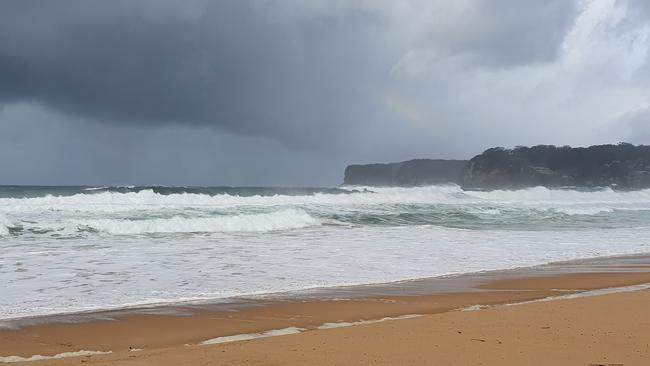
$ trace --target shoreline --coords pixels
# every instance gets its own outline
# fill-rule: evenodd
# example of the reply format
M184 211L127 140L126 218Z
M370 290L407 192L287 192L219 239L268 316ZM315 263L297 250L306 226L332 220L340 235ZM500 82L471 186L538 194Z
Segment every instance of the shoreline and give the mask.
M127 356L137 358L150 352L183 352L228 344L214 339L231 339L253 343L279 335L295 333L296 338L308 333L369 326L376 323L391 323L412 321L429 316L454 313L472 307L493 309L497 305L532 302L552 298L547 303L566 300L552 297L583 293L591 290L616 288L650 283L650 255L611 256L553 263L540 266L422 279L385 284L345 287L305 293L298 297L291 293L260 298L242 298L235 302L213 304L188 304L149 308L62 315L0 323L0 357L16 356L26 358L38 355L51 356L69 352L112 352L80 356L90 360ZM216 344L210 346L199 346L211 340ZM47 365L57 359L38 361ZM347 323L353 326L339 326ZM258 337L270 333L271 336Z
M520 266L502 269L494 269L462 273L455 273L419 278L403 279L385 282L313 287L294 290L266 292L200 299L155 302L66 312L56 312L45 314L20 316L9 318L0 318L0 330L49 323L90 321L136 314L181 315L205 310L236 309L281 301L326 300L336 299L340 297L351 298L378 296L407 296L451 292L462 292L481 291L480 283L512 277L543 277L555 274L605 272L633 272L641 269L650 271L650 252L617 255L599 256L550 262L531 266Z

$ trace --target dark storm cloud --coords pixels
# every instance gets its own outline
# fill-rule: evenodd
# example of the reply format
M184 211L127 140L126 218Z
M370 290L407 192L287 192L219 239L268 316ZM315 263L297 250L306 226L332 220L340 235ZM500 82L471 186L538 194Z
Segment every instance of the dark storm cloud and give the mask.
M175 124L155 128L139 125L91 123L76 118L72 118L29 104L15 104L0 110L0 120L15 120L21 123L0 123L0 184L107 185L280 185L288 186L335 185L340 183L340 168L346 161L307 152L298 153L277 142L267 139L220 133L209 127L187 127Z
M4 1L0 6L0 94L5 101L20 100L35 101L66 113L108 122L157 125L171 123L209 125L247 135L271 137L289 145L336 148L355 140L350 138L371 125L376 113L383 108L375 99L375 91L391 88L390 69L412 45L454 54L469 54L483 64L504 65L551 61L574 13L572 4L565 0L524 2L516 1L479 2L464 6L453 19L442 13L439 27L434 22L423 40L404 38L388 44L392 27L409 18L395 18L379 3L357 5L353 3L300 5L287 1L191 1L187 2L133 1ZM415 2L413 10L428 10L428 5Z
M351 20L331 16L312 19L277 19L267 14L271 3L243 1L208 2L189 2L194 12L175 14L176 4L152 2L17 1L1 4L0 92L5 100L31 100L40 102L65 112L106 121L146 124L191 123L216 126L244 134L268 136L293 144L314 143L338 128L352 128L354 115L352 104L361 102L357 85L353 81L372 69L373 57L362 45L371 43L372 19L345 13Z
M633 124L626 119L631 112L648 108L650 8L644 0L404 0L329 0L295 1L286 0L188 1L9 0L0 2L0 183L179 184L337 184L346 164L423 158L468 158L490 146L545 144L583 145L628 140L649 144L643 117Z

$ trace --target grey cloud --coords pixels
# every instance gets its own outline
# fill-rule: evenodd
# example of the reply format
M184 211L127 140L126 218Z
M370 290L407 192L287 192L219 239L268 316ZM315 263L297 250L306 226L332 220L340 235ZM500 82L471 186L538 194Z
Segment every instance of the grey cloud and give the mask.
M650 15L650 3L644 0L628 0L626 4L627 6L630 10L634 18L635 15L641 17L645 16Z
M471 62L490 67L503 67L536 63L553 62L557 57L563 40L577 13L576 2L561 0L534 0L530 1L510 0L468 2L452 19L438 23L432 22L431 28L424 41L422 46L440 50L444 55L465 56Z
M377 1L321 0L297 2L287 0L191 1L8 0L0 3L0 104L7 107L0 114L0 173L29 183L60 182L199 184L334 184L340 182L343 167L350 163L403 160L420 157L467 158L487 147L542 143L587 144L627 138L621 124L609 134L611 121L647 103L649 77L647 32L650 16L645 1L483 0L445 1L441 0Z
M333 11L315 6L312 12L289 12L285 1L192 1L183 3L147 1L4 1L0 7L0 95L5 100L29 100L39 102L64 112L103 121L155 125L171 123L207 125L246 135L270 137L289 145L332 150L351 143L365 129L374 125L369 110L383 108L376 101L375 91L392 88L388 71L413 40L403 39L404 44L387 47L382 39L391 35L386 20L371 6L344 5ZM430 41L453 52L465 52L481 55L493 63L529 62L551 58L571 15L567 1L539 2L522 6L520 1L501 1L497 3L478 2L450 21L453 26L429 31Z
M346 162L343 157L325 156L309 152L297 152L269 139L218 133L212 128L171 125L157 127L121 124L111 125L71 118L34 105L21 103L0 109L0 184L109 185L294 185L303 186L340 184L342 176L340 169Z
M102 120L144 124L187 123L213 125L244 134L271 137L294 145L319 141L338 128L353 128L354 117L352 105L360 100L354 79L371 68L360 46L368 32L354 23L325 18L303 25L298 21L276 22L252 1L202 3L197 15L188 19L174 16L146 17L147 12L127 2L111 2L111 9L104 5L96 9L75 7L79 2L56 3L48 2L20 6L15 11L2 11L3 17L14 19L3 24L0 54L0 92L6 100L19 99L35 100L65 112ZM52 18L42 25L34 24L37 8L39 14L52 12ZM33 26L12 27L17 22Z
M617 126L619 128L625 130L625 140L633 143L642 144L650 144L650 107L646 107L627 113L621 117Z

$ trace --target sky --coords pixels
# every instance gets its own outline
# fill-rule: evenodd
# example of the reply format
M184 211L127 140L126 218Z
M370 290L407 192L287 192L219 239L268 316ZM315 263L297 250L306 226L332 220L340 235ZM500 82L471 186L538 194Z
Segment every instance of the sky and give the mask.
M0 2L0 184L71 185L232 185L334 186L341 183L346 164L388 162L419 158L470 158L490 147L544 144L583 146L623 141L650 145L650 2L643 0L311 0L184 0L8 0Z

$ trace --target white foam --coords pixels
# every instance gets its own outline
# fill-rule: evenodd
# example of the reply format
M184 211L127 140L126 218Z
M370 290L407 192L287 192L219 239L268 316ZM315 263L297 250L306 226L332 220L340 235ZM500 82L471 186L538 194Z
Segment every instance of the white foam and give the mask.
M0 319L117 307L128 305L178 301L184 299L210 299L318 287L378 283L449 274L511 268L589 257L650 252L650 229L631 228L546 231L464 230L425 226L403 228L373 227L344 228L336 226L321 226L313 229L245 234L222 234L206 236L168 237L152 239L148 237L112 237L87 240L63 239L55 241L12 240L3 246L4 265L0 269L0 275L6 283L0 298Z
M524 201L529 202L582 203L586 202L593 203L615 203L628 202L626 203L650 202L650 189L631 191L615 191L610 188L592 191L583 191L568 189L550 189L541 186L518 190L473 191L467 194L476 197L495 201L518 202Z
M69 352L65 352L50 356L37 355L33 355L29 357L13 356L0 356L0 363L12 363L25 362L46 360L53 359L69 358L73 357L88 356L100 355L111 354L113 351L95 351L79 350L81 351Z
M542 302L552 301L559 300L572 299L595 296L618 293L632 292L641 290L650 289L650 283L643 284L633 285L628 286L616 287L600 289L585 291L581 291L574 293L565 295L551 296L546 297L541 299L519 302L506 304L503 306L511 306Z
M144 190L137 192L120 193L116 192L105 192L90 194L82 193L69 196L51 196L27 198L0 198L0 207L9 211L20 211L37 209L44 210L110 212L118 212L128 210L147 208L178 207L178 206L191 207L215 206L222 207L295 205L312 204L339 205L406 203L441 203L453 198L448 195L462 190L457 187L429 187L425 188L401 189L382 189L377 193L362 193L336 194L318 193L311 195L240 196L225 194L212 195L188 193L163 195L156 193L151 190Z
M416 314L409 314L396 317L385 317L380 319L368 320L362 320L351 322L332 322L324 323L316 328L318 329L329 329L346 327L362 325L372 324L390 321L409 319L420 317L422 315Z
M553 295L539 299L516 302L499 305L486 305L478 304L469 306L459 309L461 311L476 311L490 308L494 308L506 306L514 306L559 300L563 300L580 298L619 293L631 292L650 289L650 283L646 283L642 284L626 286L606 288L586 291L582 290L551 289L554 291L567 292L571 292L575 291L576 292L564 295Z
M224 343L249 340L261 338L294 334L299 333L307 329L302 328L292 327L288 327L286 328L270 330L262 332L254 333L241 334L228 336L224 336L206 340L200 343L200 345L207 345Z
M473 305L460 309L460 311L476 311L484 309L488 307L487 305Z
M493 208L475 208L467 210L469 213L481 215L501 215L502 213L503 212L499 209Z
M169 210L178 209L215 209L255 207L267 208L272 207L338 207L344 210L346 207L403 204L489 205L489 207L477 207L475 212L491 215L500 215L503 208L519 208L545 210L553 210L570 214L594 214L611 211L615 209L634 210L650 210L650 190L619 192L609 189L587 192L568 190L550 189L539 187L513 191L464 191L457 186L433 186L412 188L372 188L373 192L361 192L346 194L336 194L318 193L311 195L240 196L225 194L213 195L189 193L162 195L149 190L124 193L112 192L90 193L82 193L69 196L51 196L27 198L0 198L0 213L41 214L49 212L97 214Z
M556 211L559 212L564 213L568 215L595 215L603 213L609 213L614 212L614 209L610 207L568 207L564 208L557 208Z
M10 234L9 230L9 226L11 226L11 222L8 217L0 212L0 236L6 236Z
M555 204L561 205L586 203L627 204L642 204L647 210L650 206L650 190L619 192L608 189L587 192L571 190L551 189L540 187L511 191L463 191L459 186L431 186L412 188L371 188L373 192L361 192L346 194L317 193L312 195L241 196L225 194L212 195L189 193L163 195L150 190L122 193L117 192L83 193L68 196L52 196L25 198L0 198L0 207L9 212L40 209L41 210L112 212L148 208L175 207L193 207L216 206L221 207L299 205L311 204L322 205L366 205L389 204L430 204L443 203L447 204L491 201L496 203Z
M90 187L84 188L84 191L93 191L107 189L112 188L109 186L102 186L98 187Z
M166 233L231 232L261 232L302 228L320 225L320 221L312 217L303 210L295 209L288 209L269 213L227 216L186 218L177 216L169 218L138 220L100 219L92 220L79 220L74 223L78 226L83 226L107 233L120 235L129 234Z

